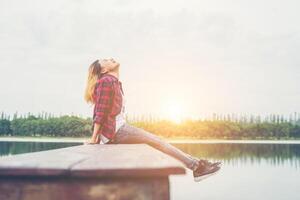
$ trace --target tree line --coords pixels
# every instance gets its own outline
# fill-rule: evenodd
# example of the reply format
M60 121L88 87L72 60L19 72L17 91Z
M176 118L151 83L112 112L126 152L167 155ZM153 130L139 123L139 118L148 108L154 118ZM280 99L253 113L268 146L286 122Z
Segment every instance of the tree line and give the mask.
M281 115L272 114L264 117L252 115L238 115L232 114L228 115L214 114L210 118L198 119L186 119L179 123L164 119L157 118L150 115L144 115L127 117L127 123L131 124L163 137L176 137L202 139L277 139L286 138L284 139L300 138L300 114L295 112L288 117ZM2 112L0 118L0 136L42 136L65 137L89 137L92 133L92 119L74 115L62 115L58 116L48 113L44 113L36 115L29 113L19 116L17 112L12 116L8 115Z

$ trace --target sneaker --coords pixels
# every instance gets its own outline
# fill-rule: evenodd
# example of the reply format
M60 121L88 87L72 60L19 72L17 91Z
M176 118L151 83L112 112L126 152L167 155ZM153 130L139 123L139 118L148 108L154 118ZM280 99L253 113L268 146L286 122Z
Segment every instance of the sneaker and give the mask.
M211 166L220 166L222 163L218 161L216 162L210 162L207 160L202 159L198 161L203 163L202 164L208 165ZM201 163L200 164L201 166Z
M218 172L220 168L219 164L221 164L220 162L212 163L205 160L200 160L199 163L200 164L198 168L197 169L193 171L194 181L198 182L203 180L207 178L212 175L216 174L216 172Z

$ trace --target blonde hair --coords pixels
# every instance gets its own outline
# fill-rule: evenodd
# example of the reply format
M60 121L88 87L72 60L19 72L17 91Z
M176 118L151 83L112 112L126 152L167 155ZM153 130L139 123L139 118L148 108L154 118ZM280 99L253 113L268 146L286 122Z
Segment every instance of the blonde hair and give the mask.
M84 96L84 100L88 103L95 104L94 95L94 91L97 81L101 76L101 66L98 59L89 66L87 82L86 83L86 87Z

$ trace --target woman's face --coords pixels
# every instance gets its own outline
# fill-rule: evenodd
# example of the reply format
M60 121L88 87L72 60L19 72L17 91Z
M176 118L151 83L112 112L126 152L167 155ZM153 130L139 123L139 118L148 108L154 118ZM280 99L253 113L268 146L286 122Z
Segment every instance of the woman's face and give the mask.
M114 58L110 58L108 59L103 59L99 60L101 67L101 73L104 73L116 70L119 66L120 64L113 59Z

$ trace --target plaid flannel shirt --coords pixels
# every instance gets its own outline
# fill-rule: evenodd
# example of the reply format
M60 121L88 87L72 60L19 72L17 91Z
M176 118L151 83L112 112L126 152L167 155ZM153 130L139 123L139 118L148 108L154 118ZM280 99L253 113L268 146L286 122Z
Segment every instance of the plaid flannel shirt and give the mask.
M116 77L112 75L108 74L103 74L101 78L97 80L97 82L95 87L94 94L95 103L93 115L93 122L92 131L95 123L100 124L100 129L97 134L101 134L111 140L115 135L116 122L115 118L117 114L121 113L122 103L122 94L124 94L121 81Z

